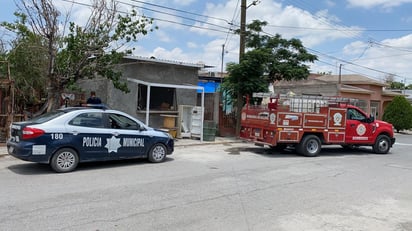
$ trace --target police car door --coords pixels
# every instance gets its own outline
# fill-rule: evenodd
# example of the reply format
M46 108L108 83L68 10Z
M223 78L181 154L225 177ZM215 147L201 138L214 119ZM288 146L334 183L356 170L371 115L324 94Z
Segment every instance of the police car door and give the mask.
M68 131L73 134L71 143L79 150L81 160L104 160L108 158L108 150L106 146L106 140L111 137L110 130L104 126L103 114L100 112L82 112L82 113L73 118L68 124Z
M146 151L146 145L148 137L144 134L139 123L134 120L133 119L123 115L114 113L105 113L108 118L111 132L112 136L110 140L110 145L109 155L117 155L118 158L131 158L145 155Z

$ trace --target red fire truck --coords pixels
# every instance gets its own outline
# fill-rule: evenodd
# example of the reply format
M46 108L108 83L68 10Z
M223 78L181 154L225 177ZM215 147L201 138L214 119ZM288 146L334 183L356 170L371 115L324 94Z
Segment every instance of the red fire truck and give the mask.
M273 148L283 149L289 146L294 146L297 152L305 156L316 156L320 153L322 145L338 144L345 148L354 148L358 146L371 146L374 152L380 154L387 154L395 142L393 126L389 123L383 121L377 120L372 116L367 115L364 111L353 105L356 100L348 98L338 97L314 96L292 96L269 93L254 93L252 99L247 98L246 104L242 110L241 117L241 123L240 138L247 141L253 142L257 145L267 145ZM265 98L268 102L264 104L261 103Z

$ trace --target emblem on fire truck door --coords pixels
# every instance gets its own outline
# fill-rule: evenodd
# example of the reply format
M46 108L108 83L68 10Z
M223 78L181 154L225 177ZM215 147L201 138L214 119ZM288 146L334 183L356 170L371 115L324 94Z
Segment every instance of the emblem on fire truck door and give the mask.
M357 134L360 136L364 135L366 133L366 129L365 125L361 124L359 124L356 129Z
M342 114L340 113L336 113L333 115L334 125L335 126L341 126L342 116Z
M270 123L273 124L275 123L276 117L275 113L271 113L270 116Z

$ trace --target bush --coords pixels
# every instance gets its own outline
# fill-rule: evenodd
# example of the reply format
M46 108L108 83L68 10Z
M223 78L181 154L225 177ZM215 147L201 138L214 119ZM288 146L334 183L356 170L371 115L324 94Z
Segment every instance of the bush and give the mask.
M383 120L388 122L392 124L397 132L403 130L412 128L412 106L404 96L396 96L393 100L387 107L384 112L383 116Z

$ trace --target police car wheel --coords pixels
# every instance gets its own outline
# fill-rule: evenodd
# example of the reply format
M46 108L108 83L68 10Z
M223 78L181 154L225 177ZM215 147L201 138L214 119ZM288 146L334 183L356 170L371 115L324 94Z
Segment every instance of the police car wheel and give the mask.
M389 152L390 146L390 139L388 136L384 135L379 135L376 140L375 143L372 148L373 148L373 151L378 154L386 154Z
M53 170L57 172L62 173L73 171L77 166L79 161L79 158L76 151L70 148L64 148L59 150L53 155L53 156L50 164Z
M149 152L148 156L148 160L153 163L157 163L162 162L165 160L167 152L165 145L158 143L153 146Z

